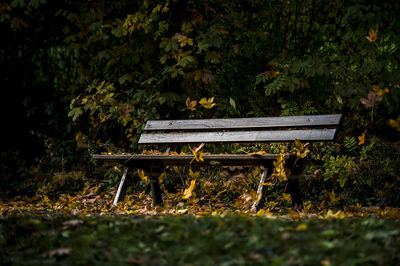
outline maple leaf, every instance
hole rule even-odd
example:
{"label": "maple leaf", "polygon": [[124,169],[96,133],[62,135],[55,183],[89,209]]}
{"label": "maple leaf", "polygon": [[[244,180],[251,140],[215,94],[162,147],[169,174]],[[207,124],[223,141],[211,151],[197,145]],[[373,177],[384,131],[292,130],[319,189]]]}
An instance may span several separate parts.
{"label": "maple leaf", "polygon": [[193,191],[195,187],[196,180],[194,178],[192,181],[191,179],[190,186],[186,189],[184,190],[183,197],[181,198],[185,199],[188,199],[194,195]]}
{"label": "maple leaf", "polygon": [[194,111],[196,110],[197,102],[198,101],[194,100],[191,101],[189,97],[186,100],[186,108],[181,111],[187,110]]}
{"label": "maple leaf", "polygon": [[361,136],[358,137],[359,141],[358,145],[361,145],[365,143],[365,133],[363,132]]}
{"label": "maple leaf", "polygon": [[217,103],[213,103],[215,97],[212,97],[208,99],[207,98],[203,98],[199,101],[199,105],[200,103],[204,108],[209,109],[213,108],[216,104]]}
{"label": "maple leaf", "polygon": [[142,181],[143,180],[146,184],[148,180],[147,176],[145,176],[144,171],[145,170],[138,170],[138,174]]}
{"label": "maple leaf", "polygon": [[295,147],[293,149],[293,155],[294,153],[297,157],[304,158],[307,156],[310,151],[308,148],[306,148],[309,144],[310,143],[303,144],[297,139],[295,139]]}
{"label": "maple leaf", "polygon": [[368,34],[369,32],[369,35],[364,37],[370,42],[375,42],[377,38],[378,28],[375,29],[377,30],[375,30],[371,28],[370,27]]}
{"label": "maple leaf", "polygon": [[360,100],[363,105],[367,108],[371,108],[372,107],[377,103],[381,101],[382,101],[382,96],[378,96],[375,92],[371,91],[368,94],[368,98],[361,98]]}

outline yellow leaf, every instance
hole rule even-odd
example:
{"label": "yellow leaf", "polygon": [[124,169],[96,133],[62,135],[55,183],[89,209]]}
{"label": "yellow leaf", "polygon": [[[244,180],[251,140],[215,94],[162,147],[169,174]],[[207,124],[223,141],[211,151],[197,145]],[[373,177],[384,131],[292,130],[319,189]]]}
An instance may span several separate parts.
{"label": "yellow leaf", "polygon": [[274,167],[276,167],[273,170],[272,176],[277,177],[280,182],[283,182],[287,180],[287,178],[284,165],[285,165],[285,158],[283,153],[280,153],[277,158],[277,160],[273,162]]}
{"label": "yellow leaf", "polygon": [[[206,153],[199,152],[199,147],[195,148],[197,149],[192,149],[189,145],[189,148],[192,152],[194,156],[194,157],[190,163],[192,163],[195,159],[198,163],[200,161],[204,162],[203,155]],[[201,144],[200,146],[202,146]],[[204,147],[204,144],[203,145]]]}
{"label": "yellow leaf", "polygon": [[388,88],[382,89],[380,89],[377,85],[373,85],[372,90],[377,94],[375,95],[381,96],[387,93],[389,93],[389,89]]}
{"label": "yellow leaf", "polygon": [[195,187],[196,180],[194,178],[192,181],[191,179],[190,186],[186,189],[184,190],[183,197],[181,198],[185,199],[188,199],[193,196],[193,191]]}
{"label": "yellow leaf", "polygon": [[364,37],[370,42],[375,42],[377,38],[378,29],[375,30],[371,28],[369,30],[369,35]]}
{"label": "yellow leaf", "polygon": [[325,191],[325,192],[329,199],[330,203],[334,203],[340,200],[340,197],[336,197],[335,194],[334,190],[330,191],[332,192]]}
{"label": "yellow leaf", "polygon": [[358,145],[361,145],[365,143],[365,133],[363,132],[361,136],[358,137],[359,141]]}
{"label": "yellow leaf", "polygon": [[200,174],[200,172],[193,172],[192,169],[189,169],[189,174],[191,177],[197,179],[195,178],[199,178]]}
{"label": "yellow leaf", "polygon": [[391,127],[397,129],[399,132],[400,130],[400,114],[396,120],[392,119],[389,119],[389,123]]}
{"label": "yellow leaf", "polygon": [[303,231],[307,229],[307,224],[303,223],[299,225],[294,229],[297,231]]}
{"label": "yellow leaf", "polygon": [[290,203],[292,199],[291,200],[291,195],[286,193],[282,193],[282,200],[283,200]]}
{"label": "yellow leaf", "polygon": [[308,148],[305,148],[310,144],[308,143],[304,144],[302,143],[297,139],[295,139],[295,146],[292,153],[296,155],[297,157],[304,158],[307,156],[310,151]]}
{"label": "yellow leaf", "polygon": [[207,98],[203,98],[199,101],[199,105],[200,103],[204,108],[209,109],[213,108],[213,107],[217,104],[213,103],[215,97],[212,97],[208,99]]}
{"label": "yellow leaf", "polygon": [[266,182],[261,184],[264,186],[270,186],[274,184],[271,182]]}
{"label": "yellow leaf", "polygon": [[311,201],[308,201],[303,204],[304,205],[304,209],[306,210],[310,210],[311,209],[313,205],[312,205]]}
{"label": "yellow leaf", "polygon": [[335,213],[332,212],[332,210],[328,210],[328,211],[324,217],[326,219],[332,218],[337,219],[341,219],[345,218],[345,214],[341,211],[340,210]]}
{"label": "yellow leaf", "polygon": [[267,210],[260,209],[257,213],[257,216],[269,215],[273,215],[272,211],[271,213],[269,207]]}
{"label": "yellow leaf", "polygon": [[142,181],[143,180],[146,184],[147,182],[148,179],[146,175],[145,177],[144,170],[138,170],[138,174]]}
{"label": "yellow leaf", "polygon": [[266,155],[270,154],[264,151],[256,151],[258,152],[248,153],[248,155]]}

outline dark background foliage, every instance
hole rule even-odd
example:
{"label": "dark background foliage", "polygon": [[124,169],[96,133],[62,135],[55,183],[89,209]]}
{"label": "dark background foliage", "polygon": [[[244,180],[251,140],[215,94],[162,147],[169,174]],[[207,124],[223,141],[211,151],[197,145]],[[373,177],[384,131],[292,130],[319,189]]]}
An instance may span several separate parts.
{"label": "dark background foliage", "polygon": [[[22,193],[34,193],[36,188],[56,172],[68,172],[80,170],[92,171],[91,153],[105,151],[139,152],[136,142],[145,122],[150,119],[165,119],[241,117],[311,114],[344,113],[344,117],[337,142],[314,148],[314,156],[324,159],[324,183],[343,189],[347,187],[351,193],[366,191],[374,198],[388,186],[393,189],[399,186],[399,133],[395,123],[399,114],[400,78],[399,72],[400,18],[400,5],[395,1],[319,1],[315,0],[297,1],[211,1],[78,1],[14,0],[0,3],[0,25],[3,38],[0,48],[2,97],[1,112],[4,118],[3,136],[1,140],[1,189],[10,196]],[[185,110],[187,98],[197,101],[204,97],[215,97],[216,106],[210,110],[198,106],[195,111]],[[372,101],[367,94],[386,89],[381,100]],[[382,200],[395,205],[399,204],[399,197],[391,196]],[[357,146],[358,138],[364,131],[366,135],[365,144]],[[371,31],[377,33],[376,39],[371,40]],[[311,174],[319,169],[308,169]]]}

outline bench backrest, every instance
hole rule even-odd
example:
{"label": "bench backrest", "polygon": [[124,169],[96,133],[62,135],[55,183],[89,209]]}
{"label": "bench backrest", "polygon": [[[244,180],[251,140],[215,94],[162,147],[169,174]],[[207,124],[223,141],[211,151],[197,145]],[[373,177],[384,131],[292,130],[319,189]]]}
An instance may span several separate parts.
{"label": "bench backrest", "polygon": [[138,144],[145,144],[203,143],[254,142],[268,142],[291,141],[297,139],[303,141],[326,141],[333,140],[335,136],[336,130],[335,126],[339,125],[342,114],[332,114],[330,115],[290,116],[280,117],[244,118],[220,119],[203,119],[181,120],[154,120],[148,121],[140,138]]}

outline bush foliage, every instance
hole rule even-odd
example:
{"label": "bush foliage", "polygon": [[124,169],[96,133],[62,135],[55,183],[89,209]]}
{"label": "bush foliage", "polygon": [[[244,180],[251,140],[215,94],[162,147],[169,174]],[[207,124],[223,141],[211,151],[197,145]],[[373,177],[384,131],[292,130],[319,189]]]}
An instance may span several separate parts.
{"label": "bush foliage", "polygon": [[[358,192],[368,193],[375,201],[385,188],[394,189],[399,187],[400,77],[399,73],[400,19],[400,6],[394,1],[319,1],[315,0],[293,1],[276,0],[218,1],[207,0],[197,1],[82,1],[13,0],[0,4],[0,27],[7,37],[2,44],[0,57],[3,64],[1,78],[7,97],[1,111],[8,117],[2,155],[2,180],[17,192],[32,190],[51,173],[75,170],[88,167],[89,155],[95,151],[139,151],[136,142],[145,122],[150,119],[163,119],[243,117],[312,114],[343,113],[344,117],[336,144],[313,144],[313,152],[309,155],[324,161],[324,167],[307,169],[313,179],[309,182],[308,193],[313,194],[312,185],[322,170],[325,188],[348,191],[354,198]],[[390,193],[381,197],[383,202],[399,205],[399,198]]]}

